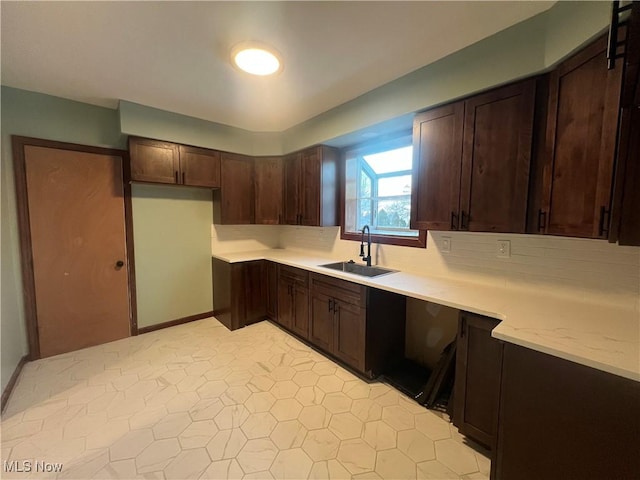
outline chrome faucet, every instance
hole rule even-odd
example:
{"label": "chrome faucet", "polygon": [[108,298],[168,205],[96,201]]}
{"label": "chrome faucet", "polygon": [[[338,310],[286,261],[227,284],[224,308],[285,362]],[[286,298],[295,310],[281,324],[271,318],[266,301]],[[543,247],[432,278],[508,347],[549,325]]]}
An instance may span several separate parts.
{"label": "chrome faucet", "polygon": [[[362,257],[363,261],[367,263],[365,264],[370,267],[371,265],[371,235],[369,226],[365,225],[362,230],[361,235],[361,241],[360,252],[359,256]],[[364,251],[364,241],[365,229],[368,233],[367,248],[367,256],[365,256]]]}

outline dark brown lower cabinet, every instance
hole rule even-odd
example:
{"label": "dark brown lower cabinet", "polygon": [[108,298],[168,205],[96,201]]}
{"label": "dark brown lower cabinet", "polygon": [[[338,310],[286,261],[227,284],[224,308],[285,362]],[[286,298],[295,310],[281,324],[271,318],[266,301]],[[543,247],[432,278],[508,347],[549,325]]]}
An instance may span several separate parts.
{"label": "dark brown lower cabinet", "polygon": [[404,351],[406,297],[331,277],[311,273],[310,278],[310,328],[309,339],[314,345],[337,358],[369,378],[373,378],[403,358]]}
{"label": "dark brown lower cabinet", "polygon": [[266,269],[264,260],[235,263],[230,263],[213,257],[212,267],[214,316],[230,330],[235,330],[249,324],[257,322],[267,318],[267,302]]}
{"label": "dark brown lower cabinet", "polygon": [[267,315],[270,319],[275,320],[277,319],[278,290],[277,275],[277,265],[273,262],[269,261],[265,261],[266,277],[266,281],[267,303],[266,307]]}
{"label": "dark brown lower cabinet", "polygon": [[640,382],[634,381],[515,345],[506,343],[504,347],[498,435],[492,466],[491,478],[511,480],[568,479],[593,480],[610,479],[640,479]]}
{"label": "dark brown lower cabinet", "polygon": [[278,314],[276,320],[280,325],[289,330],[304,338],[308,338],[309,328],[309,317],[308,310],[309,294],[308,283],[309,275],[307,271],[296,268],[283,265],[278,265],[278,280],[277,285],[278,297]]}
{"label": "dark brown lower cabinet", "polygon": [[461,433],[490,448],[494,447],[496,437],[503,349],[503,343],[491,337],[491,332],[498,324],[499,320],[461,311],[459,322],[457,341],[453,423]]}

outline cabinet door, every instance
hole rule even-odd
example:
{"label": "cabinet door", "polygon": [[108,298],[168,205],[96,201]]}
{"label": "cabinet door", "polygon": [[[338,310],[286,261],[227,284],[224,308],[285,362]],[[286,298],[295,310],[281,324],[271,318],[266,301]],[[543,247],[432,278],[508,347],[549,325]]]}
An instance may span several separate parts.
{"label": "cabinet door", "polygon": [[283,185],[283,161],[281,157],[266,157],[264,158],[256,158],[254,166],[255,170],[255,179],[254,183],[255,191],[255,224],[269,224],[276,225],[282,223]]}
{"label": "cabinet door", "polygon": [[294,312],[293,299],[293,283],[283,278],[279,278],[278,283],[278,309],[277,322],[285,328],[291,329],[293,313]]}
{"label": "cabinet door", "polygon": [[284,223],[290,225],[296,225],[300,223],[301,185],[301,154],[292,154],[284,158],[284,205]]}
{"label": "cabinet door", "polygon": [[179,152],[178,145],[172,143],[136,137],[129,137],[130,164],[130,180],[134,181],[173,184],[179,183]]}
{"label": "cabinet door", "polygon": [[291,328],[292,331],[304,338],[309,338],[309,292],[307,287],[296,285],[293,289],[293,304],[294,308],[292,317]]}
{"label": "cabinet door", "polygon": [[413,141],[414,145],[414,154],[412,178],[411,211],[411,229],[458,230],[460,185],[463,135],[464,101],[427,111],[417,115],[414,121]]}
{"label": "cabinet door", "polygon": [[543,210],[549,213],[545,233],[571,236],[600,238],[605,237],[607,232],[616,137],[622,66],[608,71],[606,56],[606,38],[604,37],[563,63],[550,74],[549,111],[547,126],[548,164],[545,169]]}
{"label": "cabinet door", "polygon": [[526,229],[527,200],[535,99],[535,80],[529,80],[473,97],[465,102],[465,114],[461,190],[461,204],[460,221],[461,229],[474,231],[524,233]]}
{"label": "cabinet door", "polygon": [[575,479],[586,480],[617,479],[640,479],[640,457],[637,452],[640,441],[640,386],[639,382],[505,342],[497,451],[492,460],[491,478],[503,480]]}
{"label": "cabinet door", "polygon": [[491,331],[499,324],[497,320],[468,313],[461,312],[457,342],[454,405],[454,423],[462,433],[492,448],[495,443],[499,402],[503,344],[491,336]]}
{"label": "cabinet door", "polygon": [[365,363],[365,335],[366,309],[362,307],[341,301],[337,301],[335,307],[335,325],[333,354],[351,366],[361,371],[364,371]]}
{"label": "cabinet door", "polygon": [[216,188],[220,187],[221,183],[220,174],[221,167],[220,152],[215,150],[205,149],[181,145],[179,148],[181,174],[180,183],[190,186]]}
{"label": "cabinet door", "polygon": [[266,261],[267,295],[267,314],[272,320],[277,320],[278,289],[277,268],[275,262]]}
{"label": "cabinet door", "polygon": [[319,147],[302,151],[301,158],[302,191],[300,209],[301,217],[300,222],[302,225],[315,226],[320,226],[320,218],[321,170],[320,166],[321,160]]}
{"label": "cabinet door", "polygon": [[221,201],[220,212],[222,224],[251,224],[254,220],[253,164],[253,160],[251,157],[223,152],[221,162],[221,191],[220,189]]}
{"label": "cabinet door", "polygon": [[333,304],[334,300],[330,297],[322,293],[314,292],[311,295],[311,303],[309,340],[315,345],[328,352],[333,352],[334,321]]}
{"label": "cabinet door", "polygon": [[267,312],[266,308],[267,288],[265,280],[266,276],[265,265],[263,260],[243,262],[244,289],[239,294],[243,297],[245,314],[243,325],[247,325],[261,321],[266,317]]}

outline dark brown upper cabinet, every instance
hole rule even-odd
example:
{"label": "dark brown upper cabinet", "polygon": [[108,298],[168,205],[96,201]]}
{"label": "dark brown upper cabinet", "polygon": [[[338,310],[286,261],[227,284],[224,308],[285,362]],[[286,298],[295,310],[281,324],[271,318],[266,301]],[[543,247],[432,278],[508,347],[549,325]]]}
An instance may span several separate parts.
{"label": "dark brown upper cabinet", "polygon": [[465,102],[465,111],[460,206],[460,229],[472,231],[524,233],[526,226],[527,200],[532,143],[535,95],[535,80],[527,80],[472,97]]}
{"label": "dark brown upper cabinet", "polygon": [[275,225],[283,223],[282,217],[283,205],[283,161],[282,157],[256,157],[254,166],[255,170],[254,184],[255,194],[255,223]]}
{"label": "dark brown upper cabinet", "polygon": [[540,231],[550,234],[591,238],[607,238],[609,231],[609,218],[620,95],[622,66],[608,71],[606,55],[607,38],[603,37],[562,63],[550,75],[548,111],[546,131],[546,147],[540,213]]}
{"label": "dark brown upper cabinet", "polygon": [[220,152],[208,149],[179,145],[173,143],[137,137],[129,137],[130,163],[130,181],[171,184],[211,188],[220,188]]}
{"label": "dark brown upper cabinet", "polygon": [[[621,98],[620,123],[618,153],[612,210],[612,223],[608,241],[617,242],[621,245],[640,245],[640,187],[640,136],[640,2],[633,2],[628,24],[627,37],[625,48],[625,64]],[[617,68],[621,68],[618,61]]]}
{"label": "dark brown upper cabinet", "polygon": [[412,201],[412,228],[425,229],[520,233],[525,231],[535,95],[535,80],[527,80],[490,91],[459,102],[422,113],[414,121],[414,153]]}
{"label": "dark brown upper cabinet", "polygon": [[458,102],[418,114],[414,119],[413,142],[414,156],[412,182],[411,228],[422,230],[444,230],[457,229],[459,224],[460,184],[463,136],[464,102]]}
{"label": "dark brown upper cabinet", "polygon": [[180,155],[181,184],[190,186],[214,188],[219,188],[221,184],[221,155],[219,151],[188,146],[180,145],[179,149]]}
{"label": "dark brown upper cabinet", "polygon": [[338,154],[336,149],[324,146],[317,146],[284,157],[284,223],[291,225],[324,226],[333,226],[338,225]]}
{"label": "dark brown upper cabinet", "polygon": [[221,188],[214,192],[214,223],[225,224],[253,224],[255,207],[254,198],[254,159],[248,156],[224,152],[221,156]]}

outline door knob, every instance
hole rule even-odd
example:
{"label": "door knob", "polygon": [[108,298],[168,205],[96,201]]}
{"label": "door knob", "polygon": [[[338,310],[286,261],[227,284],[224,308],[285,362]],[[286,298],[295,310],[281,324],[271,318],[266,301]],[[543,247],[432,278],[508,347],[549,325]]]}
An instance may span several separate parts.
{"label": "door knob", "polygon": [[124,261],[120,260],[119,259],[116,263],[116,268],[118,268],[118,269],[123,267],[124,265]]}

